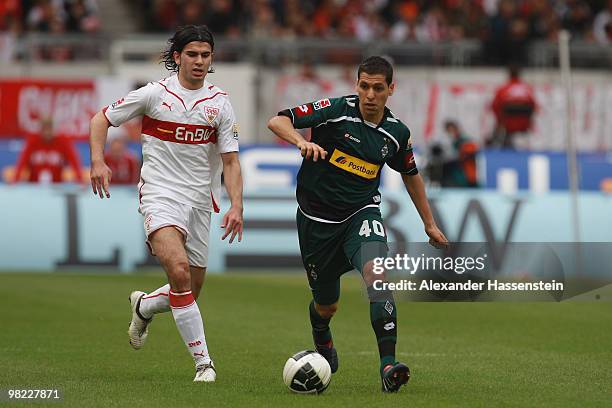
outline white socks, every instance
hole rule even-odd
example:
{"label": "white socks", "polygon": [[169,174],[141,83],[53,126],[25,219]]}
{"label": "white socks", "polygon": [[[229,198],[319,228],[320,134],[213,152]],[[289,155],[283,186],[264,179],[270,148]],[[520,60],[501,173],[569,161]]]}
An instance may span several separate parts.
{"label": "white socks", "polygon": [[154,314],[166,312],[170,310],[169,294],[171,285],[167,284],[142,297],[140,304],[139,311],[142,317],[146,319],[152,318]]}
{"label": "white socks", "polygon": [[210,359],[206,342],[203,323],[200,311],[191,291],[177,293],[170,290],[168,297],[173,316],[180,334],[195,362],[196,366],[209,363]]}

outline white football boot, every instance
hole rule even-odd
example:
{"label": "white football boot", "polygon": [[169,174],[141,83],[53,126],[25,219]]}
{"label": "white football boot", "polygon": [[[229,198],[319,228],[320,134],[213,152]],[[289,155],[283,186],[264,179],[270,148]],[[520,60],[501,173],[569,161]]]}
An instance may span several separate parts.
{"label": "white football boot", "polygon": [[215,382],[216,378],[216,371],[212,359],[209,363],[200,365],[196,367],[196,372],[195,377],[193,381],[196,382]]}
{"label": "white football boot", "polygon": [[141,298],[147,294],[141,291],[133,291],[129,297],[132,313],[132,317],[128,331],[129,341],[133,348],[137,350],[143,347],[144,344],[148,335],[148,324],[152,321],[152,317],[149,319],[144,319],[140,314],[139,309]]}

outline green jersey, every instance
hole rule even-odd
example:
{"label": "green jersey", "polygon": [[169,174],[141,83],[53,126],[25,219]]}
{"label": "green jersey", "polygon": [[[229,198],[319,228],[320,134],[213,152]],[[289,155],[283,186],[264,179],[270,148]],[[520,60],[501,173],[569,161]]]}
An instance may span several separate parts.
{"label": "green jersey", "polygon": [[378,125],[364,120],[359,110],[359,101],[357,96],[346,96],[341,98],[324,99],[280,112],[278,113],[290,118],[295,128],[313,128],[311,141],[319,145],[328,152],[326,159],[315,162],[311,160],[303,160],[297,179],[297,198],[300,209],[304,215],[314,220],[324,222],[342,222],[364,208],[378,207],[381,200],[379,189],[381,170],[384,164],[403,174],[413,175],[418,173],[413,156],[409,129],[385,107],[383,118]]}

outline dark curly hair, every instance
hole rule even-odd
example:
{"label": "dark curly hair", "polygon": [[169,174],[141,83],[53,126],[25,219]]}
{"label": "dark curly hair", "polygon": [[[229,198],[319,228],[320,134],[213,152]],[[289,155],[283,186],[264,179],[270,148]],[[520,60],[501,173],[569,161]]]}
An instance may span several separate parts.
{"label": "dark curly hair", "polygon": [[211,51],[214,51],[214,40],[211,32],[206,25],[187,25],[179,27],[173,36],[168,41],[168,47],[162,54],[161,59],[167,70],[174,72],[178,72],[179,68],[174,59],[174,51],[181,53],[185,46],[192,41],[200,41],[209,43],[211,47]]}

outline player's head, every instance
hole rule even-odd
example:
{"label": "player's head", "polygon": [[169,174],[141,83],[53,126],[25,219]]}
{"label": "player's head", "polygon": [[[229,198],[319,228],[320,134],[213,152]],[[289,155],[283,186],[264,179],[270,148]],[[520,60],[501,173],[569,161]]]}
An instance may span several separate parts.
{"label": "player's head", "polygon": [[394,87],[393,78],[393,69],[389,61],[382,57],[378,56],[373,56],[367,58],[359,65],[357,79],[356,91],[359,97],[360,109],[364,116],[378,116],[384,109],[386,103],[389,96],[393,94]]}
{"label": "player's head", "polygon": [[459,125],[456,121],[451,119],[447,119],[444,123],[444,127],[446,131],[449,135],[451,137],[454,139],[458,138],[460,135],[460,130]]}
{"label": "player's head", "polygon": [[43,118],[42,118],[40,123],[41,129],[40,134],[42,138],[45,142],[48,142],[52,140],[54,136],[54,129],[53,120],[49,117],[45,117]]}
{"label": "player's head", "polygon": [[508,66],[508,75],[510,79],[516,80],[520,78],[521,74],[521,70],[519,65],[517,64],[512,64]]}
{"label": "player's head", "polygon": [[180,77],[188,82],[193,83],[203,82],[206,73],[215,71],[211,67],[214,48],[214,37],[206,25],[186,25],[178,28],[173,37],[168,40],[169,48],[162,54],[162,59],[166,68],[171,71],[178,73]]}

